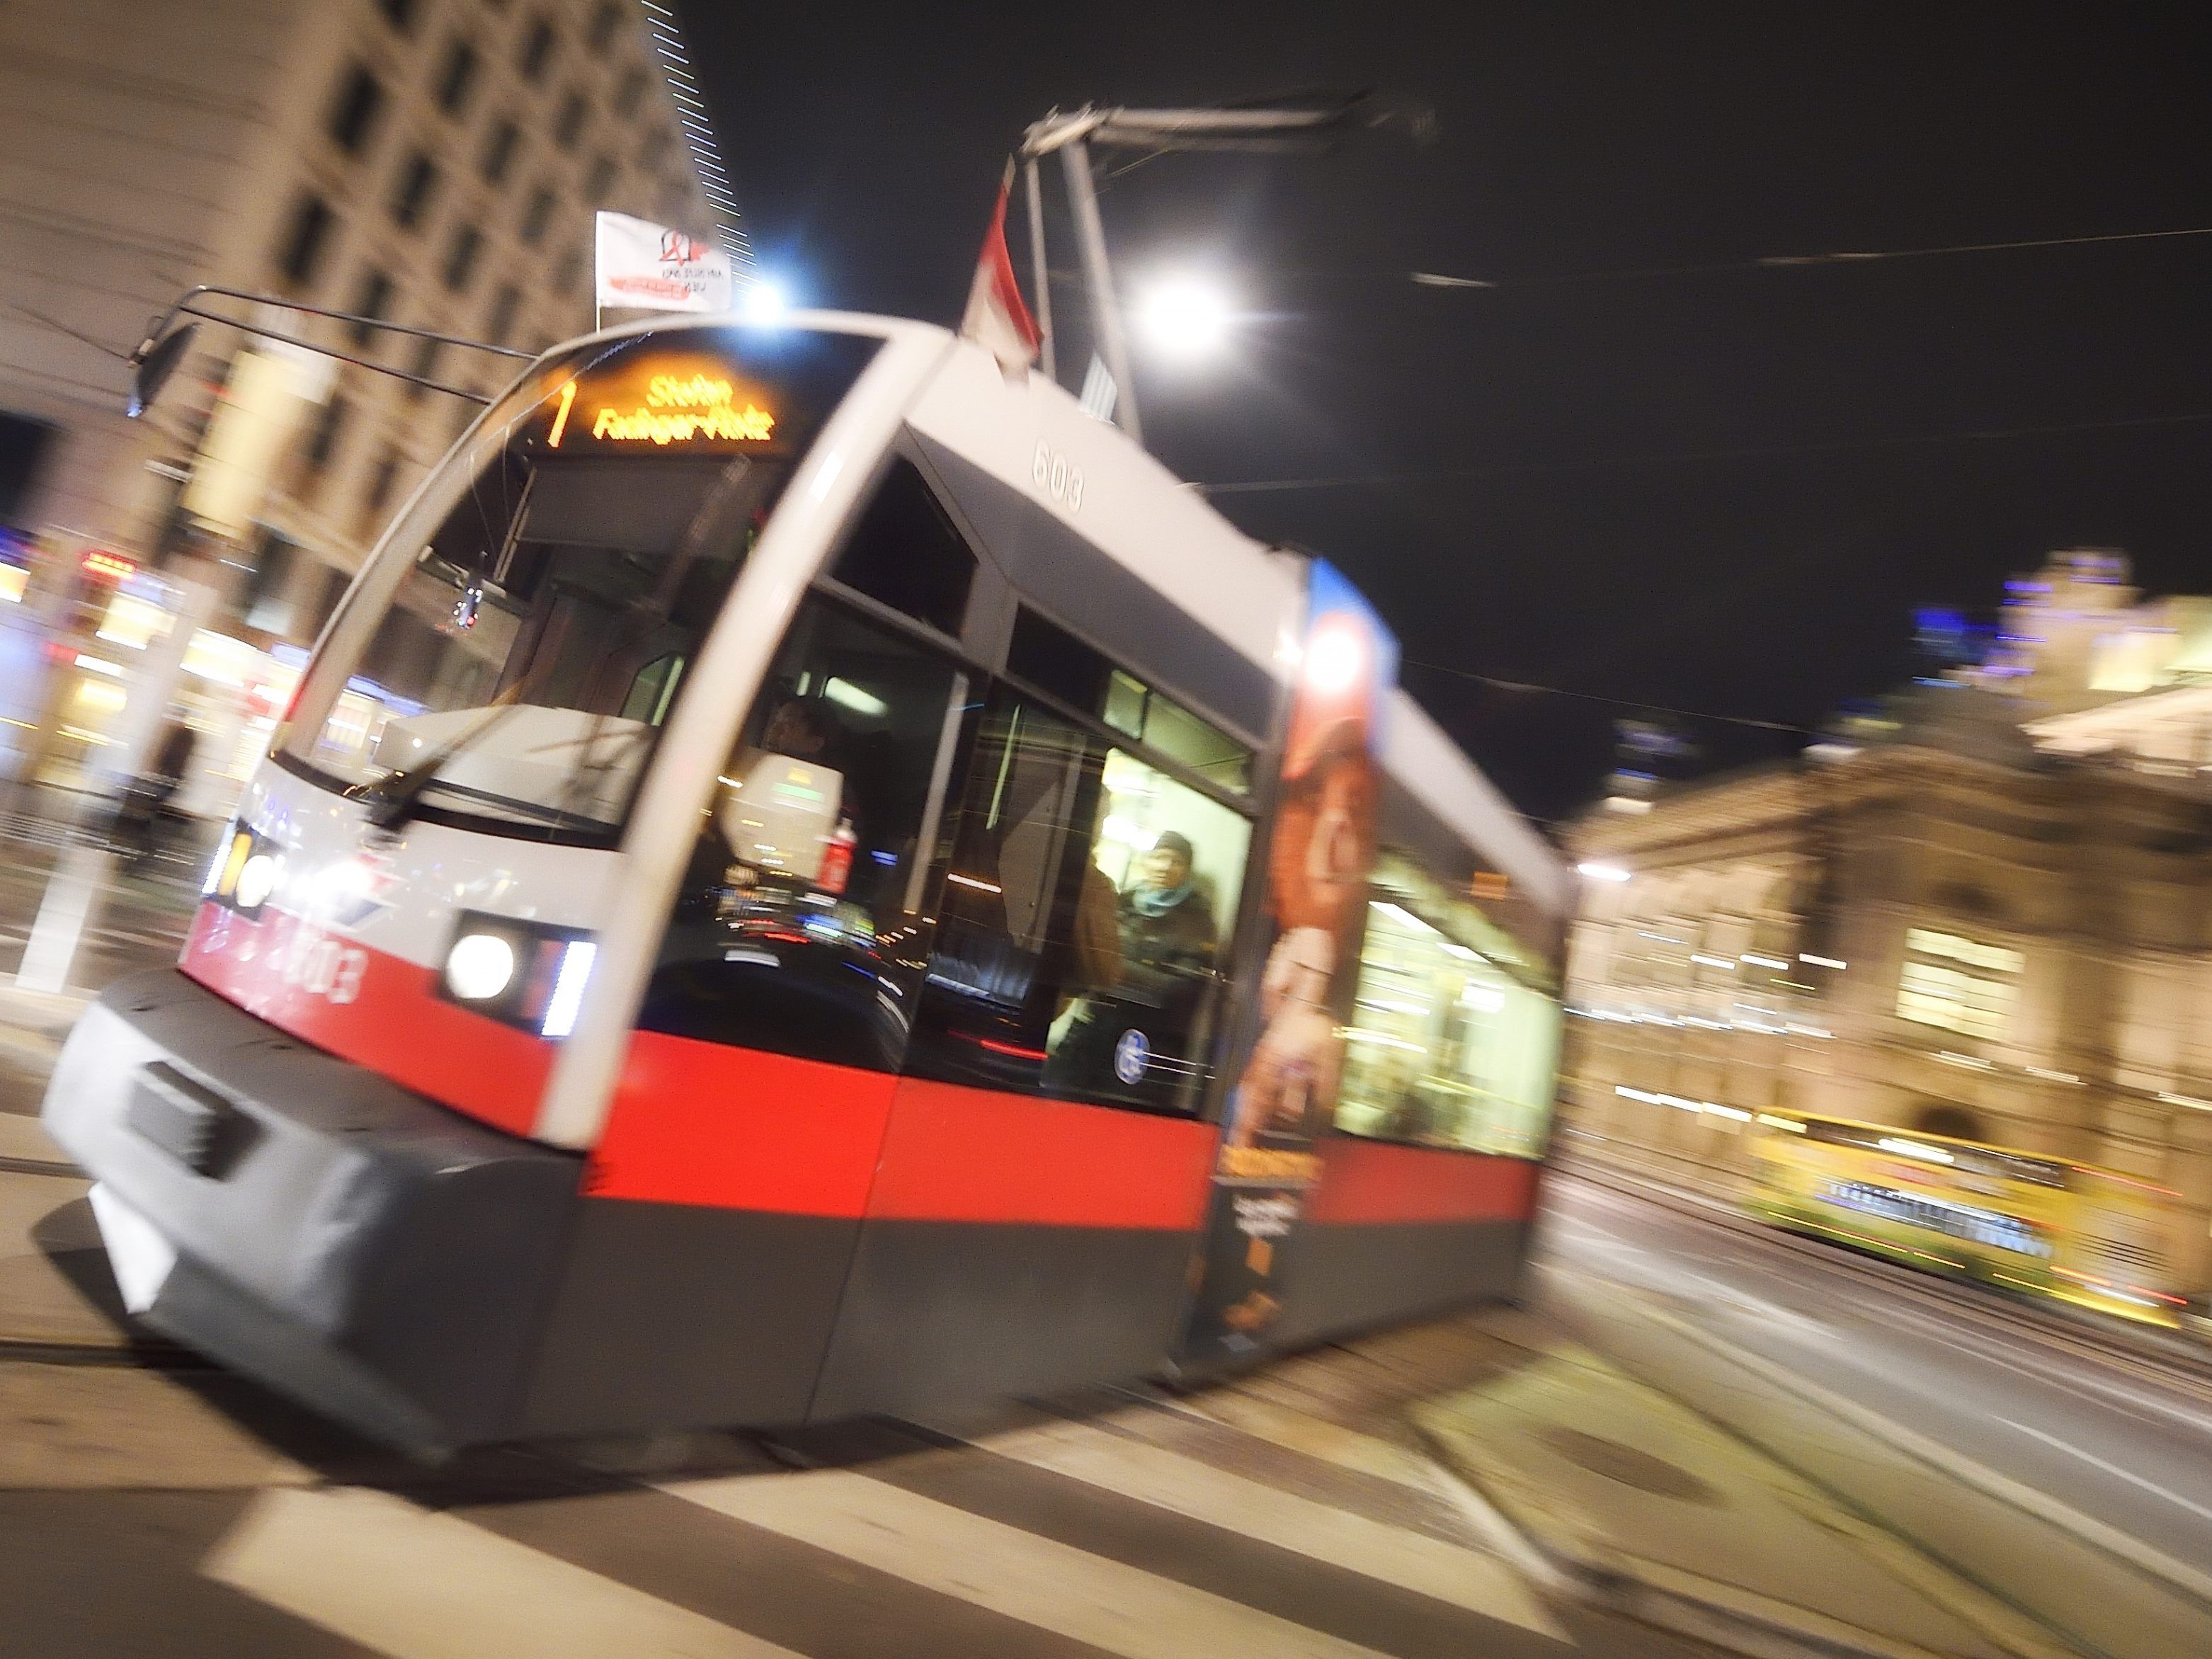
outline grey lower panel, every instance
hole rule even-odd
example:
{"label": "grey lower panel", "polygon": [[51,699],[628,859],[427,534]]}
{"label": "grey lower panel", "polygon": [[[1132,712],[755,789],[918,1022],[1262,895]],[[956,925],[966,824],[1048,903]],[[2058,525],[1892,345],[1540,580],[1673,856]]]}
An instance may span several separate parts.
{"label": "grey lower panel", "polygon": [[[176,1248],[179,1261],[148,1316],[163,1331],[378,1437],[434,1449],[511,1433],[527,1362],[577,1198],[581,1159],[489,1129],[365,1070],[303,1045],[168,969],[113,984],[80,1018],[57,1065],[41,1114],[48,1128],[75,1159]],[[216,1121],[179,1134],[179,1112],[212,1113]]]}
{"label": "grey lower panel", "polygon": [[1176,1339],[1194,1247],[1194,1235],[1179,1231],[880,1220],[865,1226],[811,1417],[821,1421],[868,1413],[902,1414],[963,1401],[1042,1393],[1152,1373],[1163,1366]]}
{"label": "grey lower panel", "polygon": [[1517,1287],[1528,1233],[1528,1223],[1517,1221],[1372,1224],[1300,1224],[1284,1243],[1280,1272],[1286,1310],[1268,1338],[1271,1348],[1289,1348],[1367,1328],[1410,1320],[1468,1303],[1510,1296]]}
{"label": "grey lower panel", "polygon": [[858,1220],[588,1197],[583,1200],[523,1412],[524,1431],[534,1435],[630,1432],[698,1425],[782,1426],[802,1421],[819,1371],[860,1224]]}

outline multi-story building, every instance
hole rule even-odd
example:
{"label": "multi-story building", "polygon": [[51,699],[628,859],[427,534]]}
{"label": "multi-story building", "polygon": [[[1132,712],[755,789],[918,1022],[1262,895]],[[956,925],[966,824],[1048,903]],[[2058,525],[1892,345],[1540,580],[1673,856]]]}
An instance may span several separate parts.
{"label": "multi-story building", "polygon": [[[592,216],[603,207],[720,238],[744,263],[734,205],[671,12],[646,0],[24,0],[0,13],[0,212],[9,250],[0,281],[0,522],[47,534],[66,576],[87,546],[213,586],[193,617],[195,644],[186,690],[279,673],[326,615],[385,518],[474,414],[477,404],[208,325],[167,394],[143,420],[125,419],[128,353],[154,315],[191,283],[213,283],[531,350],[592,326]],[[481,395],[511,376],[514,360],[228,301],[234,315]],[[17,734],[48,718],[47,769],[67,775],[117,725],[76,708],[69,684],[27,690],[20,628],[14,653],[0,653]],[[105,707],[132,680],[135,629],[103,627],[118,684],[85,681]],[[252,748],[252,712],[224,722],[198,707],[221,750]]]}
{"label": "multi-story building", "polygon": [[2172,716],[2173,702],[2212,692],[2204,599],[2138,604],[2111,556],[2066,555],[2014,588],[1991,662],[1900,696],[1886,712],[1789,763],[1688,785],[1589,815],[1572,836],[1577,857],[1595,867],[1571,951],[1563,1117],[1576,1152],[1721,1192],[1740,1192],[1758,1113],[1784,1107],[2002,1144],[2107,1166],[2178,1192],[2168,1241],[2173,1273],[2197,1291],[2212,1281],[2212,751]]}

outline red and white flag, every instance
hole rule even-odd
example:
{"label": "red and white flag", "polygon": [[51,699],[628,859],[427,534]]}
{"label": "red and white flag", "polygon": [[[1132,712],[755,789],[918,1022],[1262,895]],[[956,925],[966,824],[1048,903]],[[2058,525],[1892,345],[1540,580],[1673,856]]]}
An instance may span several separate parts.
{"label": "red and white flag", "polygon": [[977,342],[991,351],[1009,375],[1037,362],[1041,338],[1038,328],[1024,301],[1015,278],[1005,236],[1005,223],[1013,171],[1010,161],[1003,178],[958,331],[961,337]]}
{"label": "red and white flag", "polygon": [[707,241],[641,219],[603,210],[595,215],[596,303],[599,307],[721,313],[731,308],[732,276],[726,252]]}

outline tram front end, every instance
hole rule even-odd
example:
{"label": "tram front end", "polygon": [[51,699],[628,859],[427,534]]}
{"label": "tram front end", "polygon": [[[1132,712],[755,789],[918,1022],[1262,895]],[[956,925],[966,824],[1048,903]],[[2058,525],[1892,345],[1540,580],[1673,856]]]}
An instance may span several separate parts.
{"label": "tram front end", "polygon": [[[640,879],[671,885],[698,823],[697,801],[654,782],[671,760],[709,770],[915,382],[942,351],[942,334],[842,319],[768,331],[714,325],[616,331],[539,359],[469,432],[392,525],[325,633],[212,866],[179,965],[114,984],[84,1013],[57,1065],[42,1112],[50,1131],[95,1181],[90,1198],[126,1307],[149,1327],[385,1442],[428,1451],[516,1435],[623,1426],[542,1386],[562,1284],[592,1266],[574,1249],[594,1121],[619,1070],[629,1011],[599,1009],[595,994],[652,953],[665,916],[635,902]],[[562,1364],[590,1370],[590,1333],[569,1332]]]}

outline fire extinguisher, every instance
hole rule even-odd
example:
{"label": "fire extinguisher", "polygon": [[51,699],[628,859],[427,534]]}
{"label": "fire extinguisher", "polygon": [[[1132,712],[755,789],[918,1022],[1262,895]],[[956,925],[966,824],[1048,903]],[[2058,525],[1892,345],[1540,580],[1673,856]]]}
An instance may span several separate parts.
{"label": "fire extinguisher", "polygon": [[843,817],[826,845],[816,883],[818,890],[834,896],[842,896],[849,881],[857,842],[851,819]]}

